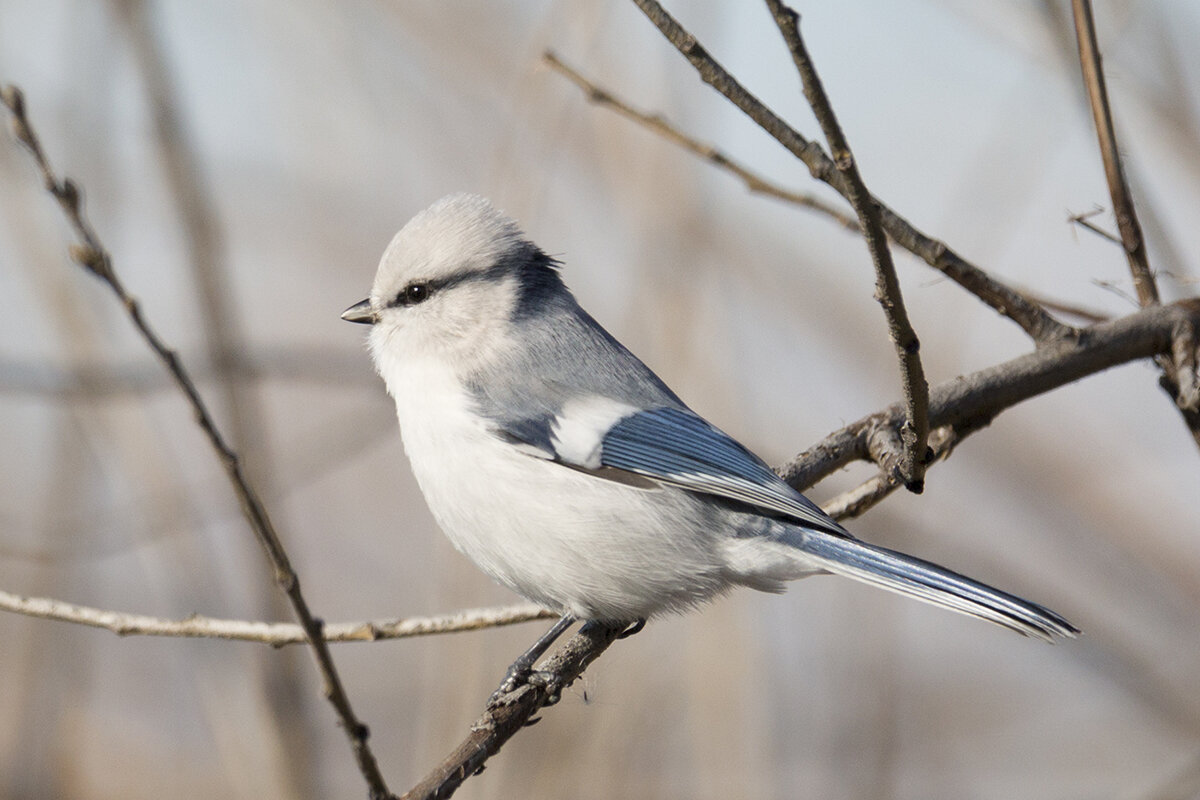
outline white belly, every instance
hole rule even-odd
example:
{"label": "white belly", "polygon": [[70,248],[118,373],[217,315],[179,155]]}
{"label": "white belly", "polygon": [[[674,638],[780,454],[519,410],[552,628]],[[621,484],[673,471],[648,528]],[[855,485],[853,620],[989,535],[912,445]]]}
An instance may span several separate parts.
{"label": "white belly", "polygon": [[420,369],[407,368],[399,385],[392,386],[407,454],[431,511],[453,544],[490,575],[529,600],[580,618],[627,621],[696,604],[728,586],[724,563],[718,519],[694,497],[674,489],[641,489],[610,481],[542,459],[498,438],[468,406],[467,394],[459,389],[456,377],[435,363]]}

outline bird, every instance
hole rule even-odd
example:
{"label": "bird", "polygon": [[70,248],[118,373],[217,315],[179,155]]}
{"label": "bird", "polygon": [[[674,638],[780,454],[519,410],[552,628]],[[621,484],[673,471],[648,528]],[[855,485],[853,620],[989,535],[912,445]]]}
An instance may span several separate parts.
{"label": "bird", "polygon": [[921,559],[861,541],[785,481],[750,450],[693,411],[650,369],[582,308],[562,278],[561,264],[530,240],[516,223],[481,196],[463,193],[442,198],[409,220],[385,248],[369,296],[345,310],[343,320],[369,325],[368,351],[395,404],[404,449],[429,509],[449,540],[485,573],[517,594],[561,616],[553,628],[515,663],[508,676],[516,680],[575,620],[638,629],[651,617],[689,610],[738,586],[778,593],[792,580],[825,573],[844,576],[1044,640],[1075,636],[1080,630],[1054,611]]}

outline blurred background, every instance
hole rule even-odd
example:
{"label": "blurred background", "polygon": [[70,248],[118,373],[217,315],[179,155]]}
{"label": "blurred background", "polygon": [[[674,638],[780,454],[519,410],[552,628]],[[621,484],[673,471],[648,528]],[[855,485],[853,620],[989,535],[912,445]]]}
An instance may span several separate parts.
{"label": "blurred background", "polygon": [[[367,293],[382,248],[409,216],[451,190],[485,193],[559,259],[581,302],[703,414],[776,464],[900,395],[865,244],[823,216],[750,193],[740,183],[587,99],[540,60],[545,48],[642,109],[653,110],[781,184],[830,198],[789,155],[706,86],[631,4],[581,2],[95,2],[0,0],[0,81],[19,84],[51,161],[85,188],[88,212],[126,285],[193,372],[224,428],[241,446],[317,613],[329,621],[431,614],[516,601],[450,548],[427,513],[406,465],[391,406],[363,348],[363,330],[337,317]],[[519,734],[460,798],[1183,798],[1200,796],[1200,559],[1196,448],[1149,365],[1133,363],[1013,408],[930,472],[924,496],[899,493],[850,526],[866,540],[915,553],[1058,609],[1087,633],[1057,648],[843,580],[812,578],[779,597],[741,591],[688,617],[664,619],[613,647],[536,727]],[[289,618],[217,463],[182,403],[104,286],[67,261],[70,230],[11,135],[0,146],[0,590],[165,617]],[[1089,113],[1081,93],[1067,2],[799,2],[807,43],[871,189],[915,224],[1012,285],[1112,316],[1135,308],[1122,251],[1067,219],[1109,204]],[[366,791],[304,649],[138,637],[0,614],[0,796],[15,798],[358,798]],[[1097,3],[1098,26],[1120,140],[1165,300],[1195,294],[1200,248],[1200,7],[1185,1]],[[405,791],[457,743],[510,662],[548,623],[333,649],[393,791]],[[932,384],[1030,350],[1022,332],[903,252],[897,265]],[[668,5],[721,62],[804,133],[819,138],[789,58],[764,6],[699,0]],[[809,494],[820,502],[868,477],[865,466],[832,477]],[[1091,221],[1115,231],[1109,212]]]}

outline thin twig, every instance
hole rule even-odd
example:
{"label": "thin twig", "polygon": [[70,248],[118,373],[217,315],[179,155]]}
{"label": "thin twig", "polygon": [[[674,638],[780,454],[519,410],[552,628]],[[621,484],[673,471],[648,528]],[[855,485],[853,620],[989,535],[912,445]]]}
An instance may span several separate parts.
{"label": "thin twig", "polygon": [[[1097,134],[1103,163],[1119,231],[1140,304],[1144,307],[1160,303],[1160,296],[1148,259],[1146,244],[1137,217],[1130,188],[1121,161],[1106,86],[1090,0],[1071,0],[1081,67]],[[1200,378],[1197,374],[1198,340],[1194,326],[1188,325],[1177,331],[1177,340],[1171,352],[1157,359],[1162,372],[1160,384],[1175,402],[1196,444],[1200,447]]]}
{"label": "thin twig", "polygon": [[907,488],[917,494],[923,490],[928,438],[928,386],[919,354],[919,339],[907,316],[902,294],[881,222],[879,209],[863,181],[853,154],[803,40],[796,12],[779,0],[765,1],[789,50],[803,85],[803,91],[823,131],[835,164],[846,188],[846,195],[859,218],[876,272],[875,297],[884,311],[890,336],[899,360],[907,418],[901,431],[904,453],[898,468]]}
{"label": "thin twig", "polygon": [[1080,63],[1096,130],[1114,212],[1140,303],[1144,306],[1160,303],[1158,290],[1149,263],[1144,239],[1137,217],[1131,193],[1121,162],[1107,93],[1090,0],[1072,0],[1072,6]]}
{"label": "thin twig", "polygon": [[1088,230],[1106,240],[1119,246],[1124,246],[1120,238],[1090,221],[1093,216],[1102,213],[1103,209],[1098,207],[1090,211],[1077,214],[1070,215],[1068,220]]}
{"label": "thin twig", "polygon": [[[49,619],[104,629],[122,636],[149,636],[237,640],[266,644],[277,647],[308,642],[303,627],[294,623],[276,623],[214,618],[196,615],[180,620],[174,620],[96,608],[43,597],[23,597],[0,590],[0,610],[38,618]],[[470,631],[514,624],[557,616],[532,603],[505,607],[470,609],[437,616],[334,623],[324,624],[322,631],[325,642],[361,642]]]}
{"label": "thin twig", "polygon": [[23,95],[16,86],[8,85],[0,89],[0,99],[12,114],[12,128],[17,140],[29,150],[48,190],[57,200],[80,242],[70,249],[72,259],[105,282],[121,302],[135,327],[169,372],[190,406],[198,424],[221,462],[249,525],[263,548],[272,567],[275,581],[286,595],[307,637],[324,684],[324,694],[333,706],[349,739],[360,770],[367,781],[372,798],[391,797],[367,740],[369,733],[353,710],[322,634],[322,622],[312,614],[302,594],[299,581],[265,508],[244,474],[238,454],[227,444],[177,354],[161,340],[146,320],[139,301],[128,293],[113,270],[111,258],[84,215],[81,192],[69,178],[59,179],[54,172],[27,117]]}
{"label": "thin twig", "polygon": [[[895,242],[965,288],[999,313],[1013,320],[1039,345],[1074,335],[1074,329],[1058,321],[1044,309],[1030,302],[1017,291],[995,279],[954,252],[944,243],[924,234],[875,197],[883,228]],[[718,91],[776,140],[809,167],[811,174],[847,197],[847,186],[835,164],[818,144],[808,141],[738,82],[702,47],[694,37],[654,0],[632,0],[663,35],[693,66],[702,80]]]}
{"label": "thin twig", "polygon": [[1034,293],[1026,289],[1021,291],[1029,299],[1048,309],[1066,316],[1074,317],[1089,325],[1111,320],[1114,315],[1072,303],[1047,297],[1043,295]]}
{"label": "thin twig", "polygon": [[862,230],[854,217],[813,195],[792,191],[772,182],[737,162],[712,145],[698,140],[682,132],[659,114],[650,114],[636,109],[561,61],[553,51],[543,53],[543,62],[568,79],[583,91],[588,101],[610,109],[642,126],[672,143],[741,179],[750,192],[762,194],[823,213],[846,229],[857,232]]}

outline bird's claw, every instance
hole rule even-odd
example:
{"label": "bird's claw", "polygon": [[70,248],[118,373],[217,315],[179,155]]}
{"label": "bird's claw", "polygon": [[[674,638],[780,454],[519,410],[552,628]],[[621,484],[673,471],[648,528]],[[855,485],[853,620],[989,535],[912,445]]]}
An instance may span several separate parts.
{"label": "bird's claw", "polygon": [[554,673],[526,668],[520,668],[515,665],[508,672],[504,680],[490,698],[487,705],[491,708],[503,704],[509,696],[526,686],[550,689],[545,705],[552,705],[559,700],[559,691],[553,688],[556,680]]}

